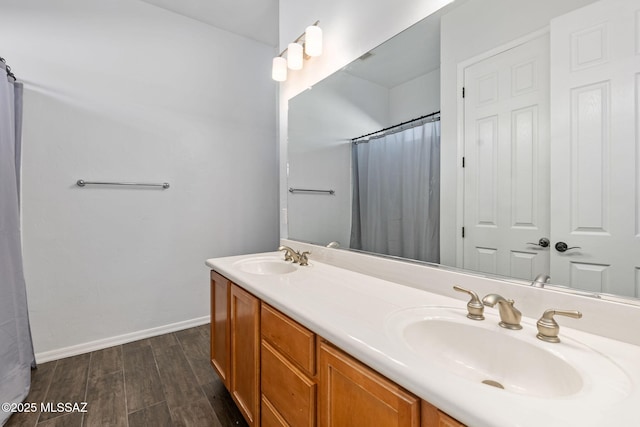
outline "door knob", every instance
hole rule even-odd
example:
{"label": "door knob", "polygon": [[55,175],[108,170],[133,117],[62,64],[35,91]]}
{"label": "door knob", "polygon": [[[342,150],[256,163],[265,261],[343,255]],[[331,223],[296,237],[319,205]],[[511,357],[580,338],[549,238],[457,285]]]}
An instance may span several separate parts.
{"label": "door knob", "polygon": [[564,242],[560,241],[555,244],[555,249],[559,252],[564,252],[568,250],[575,249],[581,249],[581,247],[568,247],[568,245]]}
{"label": "door knob", "polygon": [[541,248],[545,248],[549,246],[550,244],[550,240],[544,237],[542,238],[540,238],[538,243],[528,242],[526,243],[528,244],[543,247]]}

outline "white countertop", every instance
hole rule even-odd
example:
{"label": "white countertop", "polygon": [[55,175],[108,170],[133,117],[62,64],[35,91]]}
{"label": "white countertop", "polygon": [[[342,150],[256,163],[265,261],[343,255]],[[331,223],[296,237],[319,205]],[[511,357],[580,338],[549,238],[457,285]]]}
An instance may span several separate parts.
{"label": "white countertop", "polygon": [[[207,265],[387,377],[470,427],[563,427],[575,425],[584,427],[619,426],[640,427],[640,347],[561,326],[562,343],[554,344],[540,342],[539,345],[551,352],[564,344],[578,359],[582,348],[604,354],[614,368],[620,370],[624,379],[611,383],[598,372],[585,372],[587,380],[582,390],[574,395],[552,398],[532,397],[490,387],[453,374],[435,365],[426,363],[416,354],[399,345],[388,327],[386,319],[397,312],[415,307],[429,306],[450,307],[460,311],[462,318],[466,312],[464,301],[401,285],[313,260],[308,267],[299,267],[295,272],[278,275],[262,275],[247,273],[236,267],[239,261],[259,257],[282,259],[282,253],[268,253],[208,259]],[[497,309],[486,308],[483,327],[492,327],[492,322],[499,333],[535,334],[535,319],[523,317],[521,331],[508,331],[497,327]]]}

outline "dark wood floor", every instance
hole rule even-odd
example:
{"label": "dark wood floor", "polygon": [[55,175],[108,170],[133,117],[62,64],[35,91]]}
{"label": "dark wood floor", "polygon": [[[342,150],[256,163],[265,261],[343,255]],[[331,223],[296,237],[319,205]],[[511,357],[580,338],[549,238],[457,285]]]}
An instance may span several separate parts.
{"label": "dark wood floor", "polygon": [[152,426],[246,426],[246,423],[209,362],[209,324],[193,328],[81,355],[42,364],[32,372],[31,392],[25,402],[35,403],[39,409],[42,403],[74,403],[87,402],[87,412],[73,412],[69,413],[49,411],[30,413],[16,413],[9,420],[5,427],[24,426],[53,427],[90,426],[121,426],[125,427]]}

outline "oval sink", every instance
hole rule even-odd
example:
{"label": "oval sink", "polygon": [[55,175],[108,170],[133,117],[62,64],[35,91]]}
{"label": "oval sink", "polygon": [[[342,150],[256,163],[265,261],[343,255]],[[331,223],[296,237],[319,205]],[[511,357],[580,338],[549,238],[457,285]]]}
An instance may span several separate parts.
{"label": "oval sink", "polygon": [[466,318],[466,310],[443,307],[417,307],[399,311],[390,315],[386,320],[386,332],[398,345],[405,348],[419,358],[420,362],[431,365],[475,383],[502,388],[506,391],[532,397],[553,398],[573,395],[594,389],[594,382],[602,382],[606,391],[610,386],[614,393],[609,392],[611,398],[620,398],[629,392],[629,382],[625,374],[605,356],[598,352],[566,337],[561,344],[544,343],[535,338],[536,326],[523,324],[524,330],[507,330],[498,326],[499,316],[488,315],[484,321],[474,321]]}
{"label": "oval sink", "polygon": [[445,320],[430,319],[416,322],[409,325],[404,329],[403,337],[409,348],[436,363],[440,364],[451,372],[476,382],[483,383],[517,393],[543,397],[557,397],[571,395],[580,391],[583,386],[582,378],[574,368],[559,357],[530,343],[521,341],[510,336],[508,331],[494,331]]}
{"label": "oval sink", "polygon": [[250,258],[252,259],[241,260],[234,265],[241,270],[247,273],[259,275],[279,275],[291,273],[297,270],[297,267],[293,264],[280,259],[266,258]]}

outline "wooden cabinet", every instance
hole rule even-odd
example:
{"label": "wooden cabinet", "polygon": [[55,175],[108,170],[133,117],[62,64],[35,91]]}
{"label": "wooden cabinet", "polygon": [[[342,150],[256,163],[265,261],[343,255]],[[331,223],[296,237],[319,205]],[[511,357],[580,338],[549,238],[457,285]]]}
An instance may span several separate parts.
{"label": "wooden cabinet", "polygon": [[421,401],[421,427],[465,427],[464,425],[438,409],[434,406],[425,401]]}
{"label": "wooden cabinet", "polygon": [[319,400],[319,427],[367,427],[371,426],[400,427],[420,427],[420,400],[345,353],[322,341],[319,351],[319,383],[320,387]]}
{"label": "wooden cabinet", "polygon": [[211,270],[211,363],[228,389],[250,427],[368,427],[373,426],[396,427],[465,427],[457,421],[428,403],[421,400],[329,343],[282,313],[270,306],[216,272]]}
{"label": "wooden cabinet", "polygon": [[250,426],[259,426],[260,398],[260,383],[259,379],[260,371],[260,300],[236,285],[232,283],[230,294],[230,330],[231,356],[230,393]]}
{"label": "wooden cabinet", "polygon": [[266,304],[262,302],[261,317],[262,338],[261,357],[262,427],[274,426],[311,427],[316,426],[316,390],[315,369],[316,365],[315,334]]}
{"label": "wooden cabinet", "polygon": [[260,300],[214,271],[211,271],[211,363],[233,398],[250,427],[259,427],[260,399],[259,377],[260,371]]}
{"label": "wooden cabinet", "polygon": [[289,425],[282,417],[269,401],[263,395],[262,399],[261,414],[261,427],[290,427]]}
{"label": "wooden cabinet", "polygon": [[214,271],[211,271],[211,350],[211,363],[226,387],[229,388],[230,339],[230,330],[229,307],[231,283],[230,281]]}
{"label": "wooden cabinet", "polygon": [[316,336],[314,333],[267,304],[263,302],[261,312],[261,331],[263,339],[267,341],[290,359],[293,363],[310,376],[314,376],[316,369]]}

